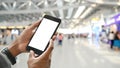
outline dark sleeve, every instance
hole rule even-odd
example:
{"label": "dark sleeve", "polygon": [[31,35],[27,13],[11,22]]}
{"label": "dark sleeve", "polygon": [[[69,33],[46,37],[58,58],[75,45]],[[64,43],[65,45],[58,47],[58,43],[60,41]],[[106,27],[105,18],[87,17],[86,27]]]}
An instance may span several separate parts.
{"label": "dark sleeve", "polygon": [[5,55],[0,52],[0,68],[11,68],[11,64],[9,60]]}

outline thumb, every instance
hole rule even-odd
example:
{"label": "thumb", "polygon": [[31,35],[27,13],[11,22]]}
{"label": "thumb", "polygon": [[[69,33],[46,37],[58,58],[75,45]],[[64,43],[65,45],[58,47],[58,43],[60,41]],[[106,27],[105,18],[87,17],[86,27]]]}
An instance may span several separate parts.
{"label": "thumb", "polygon": [[32,24],[29,28],[32,30],[33,30],[39,25],[41,21],[39,19],[38,21]]}
{"label": "thumb", "polygon": [[34,51],[30,50],[29,58],[34,58],[35,56],[35,55]]}
{"label": "thumb", "polygon": [[[47,49],[46,50],[41,56],[48,57],[49,57],[54,47],[53,46],[53,40],[51,38],[50,43]],[[39,56],[39,58],[40,58],[40,57]]]}

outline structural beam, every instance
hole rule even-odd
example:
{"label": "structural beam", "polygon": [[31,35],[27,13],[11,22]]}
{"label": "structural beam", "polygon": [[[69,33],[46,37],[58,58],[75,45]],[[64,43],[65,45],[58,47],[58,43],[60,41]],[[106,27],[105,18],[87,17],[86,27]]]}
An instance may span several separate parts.
{"label": "structural beam", "polygon": [[[24,14],[28,13],[26,14],[31,13],[39,13],[49,11],[58,11],[60,8],[62,10],[72,8],[70,7],[75,8],[76,8],[82,5],[90,6],[89,5],[91,4],[75,4],[67,5],[63,7],[59,7],[55,6],[57,7],[52,7],[40,9],[34,9],[36,10],[30,9],[29,10],[27,9],[21,10],[19,9],[21,8],[28,4],[27,2],[23,4],[19,7],[18,8],[16,8],[20,10],[14,10],[12,11],[6,10],[2,10],[1,9],[0,14]],[[8,8],[7,6],[6,9]]]}
{"label": "structural beam", "polygon": [[[63,0],[57,0],[57,6],[59,7],[63,7]],[[64,17],[63,9],[59,9],[59,14],[62,20]]]}
{"label": "structural beam", "polygon": [[120,6],[120,2],[116,2],[118,1],[115,2],[114,0],[113,1],[109,1],[99,0],[85,0],[88,2],[100,4],[105,5],[109,5]]}
{"label": "structural beam", "polygon": [[3,7],[7,10],[9,10],[8,4],[7,6],[5,2],[2,2]]}

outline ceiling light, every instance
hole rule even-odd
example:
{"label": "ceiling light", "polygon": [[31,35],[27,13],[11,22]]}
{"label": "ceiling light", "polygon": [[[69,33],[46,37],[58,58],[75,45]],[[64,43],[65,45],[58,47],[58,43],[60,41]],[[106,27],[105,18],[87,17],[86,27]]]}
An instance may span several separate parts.
{"label": "ceiling light", "polygon": [[4,26],[0,26],[1,29],[6,29],[8,27]]}
{"label": "ceiling light", "polygon": [[29,6],[33,5],[32,4],[32,1],[29,1]]}
{"label": "ceiling light", "polygon": [[86,6],[80,6],[75,14],[73,18],[77,18],[81,15],[84,10],[85,10]]}
{"label": "ceiling light", "polygon": [[85,3],[85,1],[80,2],[83,3]]}
{"label": "ceiling light", "polygon": [[65,0],[63,1],[70,2],[75,2],[77,0]]}
{"label": "ceiling light", "polygon": [[93,7],[94,7],[98,6],[95,4],[90,5]]}
{"label": "ceiling light", "polygon": [[74,24],[72,22],[70,25],[70,28],[73,28],[74,26]]}
{"label": "ceiling light", "polygon": [[104,3],[104,1],[102,0],[96,0],[96,2],[100,3]]}
{"label": "ceiling light", "polygon": [[120,5],[120,2],[118,2],[117,5]]}
{"label": "ceiling light", "polygon": [[81,19],[85,18],[88,13],[90,13],[90,11],[94,8],[90,7],[80,16]]}

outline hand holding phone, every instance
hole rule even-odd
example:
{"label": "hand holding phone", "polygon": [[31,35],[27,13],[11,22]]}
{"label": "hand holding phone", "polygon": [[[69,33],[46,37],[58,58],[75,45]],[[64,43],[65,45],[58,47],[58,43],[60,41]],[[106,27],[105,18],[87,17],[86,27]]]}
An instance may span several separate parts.
{"label": "hand holding phone", "polygon": [[28,44],[27,49],[27,50],[31,51],[29,50],[33,50],[36,54],[40,55],[41,54],[45,51],[48,46],[50,39],[52,38],[56,31],[61,22],[61,20],[57,18],[47,15],[45,15],[42,20],[35,32],[32,37]]}

